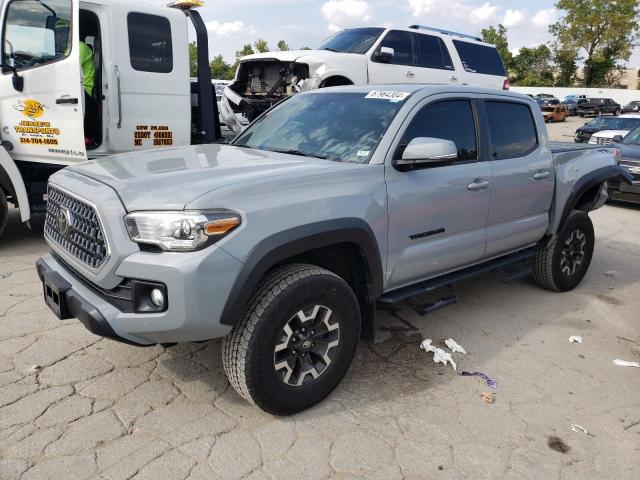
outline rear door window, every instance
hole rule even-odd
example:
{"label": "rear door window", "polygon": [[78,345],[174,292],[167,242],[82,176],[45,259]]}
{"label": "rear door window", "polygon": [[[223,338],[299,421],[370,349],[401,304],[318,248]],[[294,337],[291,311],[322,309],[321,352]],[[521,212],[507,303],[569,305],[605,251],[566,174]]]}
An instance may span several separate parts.
{"label": "rear door window", "polygon": [[173,69],[172,31],[170,21],[165,17],[133,12],[128,15],[128,29],[130,56],[133,69],[144,72],[163,73],[170,73]]}
{"label": "rear door window", "polygon": [[454,45],[460,57],[463,67],[467,72],[505,77],[506,71],[501,58],[496,48],[458,40],[453,40]]}
{"label": "rear door window", "polygon": [[418,33],[414,34],[416,53],[416,66],[429,68],[453,70],[454,68],[449,52],[444,42],[439,37]]}
{"label": "rear door window", "polygon": [[[390,63],[398,65],[411,65],[413,62],[413,55],[411,33],[409,32],[392,30],[385,36],[378,48],[378,52],[382,47],[394,48],[394,57]],[[376,61],[374,57],[373,61]]]}
{"label": "rear door window", "polygon": [[475,122],[472,106],[470,100],[452,100],[433,103],[421,109],[411,122],[402,139],[400,149],[395,157],[401,157],[403,149],[411,140],[421,137],[428,137],[449,140],[455,143],[458,150],[458,161],[473,161],[478,159],[478,146]]}
{"label": "rear door window", "polygon": [[533,115],[529,106],[521,103],[498,101],[486,101],[485,105],[491,139],[491,154],[494,159],[502,159],[526,156],[536,149],[538,142],[537,132]]}

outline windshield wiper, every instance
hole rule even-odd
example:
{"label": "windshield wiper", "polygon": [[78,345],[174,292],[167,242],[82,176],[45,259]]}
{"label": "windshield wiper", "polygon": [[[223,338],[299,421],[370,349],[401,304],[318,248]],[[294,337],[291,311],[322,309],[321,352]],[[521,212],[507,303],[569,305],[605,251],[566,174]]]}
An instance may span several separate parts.
{"label": "windshield wiper", "polygon": [[337,50],[332,48],[326,47],[324,47],[323,50],[339,53],[341,53]]}
{"label": "windshield wiper", "polygon": [[307,152],[305,152],[295,149],[274,149],[264,148],[264,150],[272,151],[272,152],[288,154],[301,156],[321,159],[325,160],[329,158],[328,157]]}

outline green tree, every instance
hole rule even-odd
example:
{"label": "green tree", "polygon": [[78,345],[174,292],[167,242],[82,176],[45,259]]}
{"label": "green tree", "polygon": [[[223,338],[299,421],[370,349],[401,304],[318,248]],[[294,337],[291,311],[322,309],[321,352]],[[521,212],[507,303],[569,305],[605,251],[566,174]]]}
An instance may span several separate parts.
{"label": "green tree", "polygon": [[256,52],[263,53],[268,52],[270,51],[268,45],[267,41],[262,39],[259,39],[255,41],[254,45]]}
{"label": "green tree", "polygon": [[232,65],[226,62],[222,56],[223,55],[218,55],[213,58],[210,65],[211,69],[212,78],[226,80],[233,79],[235,72]]}
{"label": "green tree", "polygon": [[638,41],[639,27],[638,22],[639,0],[558,0],[555,7],[564,11],[564,16],[556,23],[550,26],[550,30],[563,49],[577,52],[581,50],[585,51],[583,81],[585,87],[605,86],[619,68],[620,62],[628,60],[634,47]]}
{"label": "green tree", "polygon": [[541,87],[554,85],[554,76],[552,62],[552,53],[548,46],[544,45],[533,48],[522,47],[517,55],[513,59],[513,81],[515,85],[522,86],[536,86]]}
{"label": "green tree", "polygon": [[237,51],[236,52],[236,58],[239,59],[245,56],[254,54],[255,52],[253,49],[251,44],[245,44],[241,50]]}
{"label": "green tree", "polygon": [[556,72],[554,86],[561,87],[570,87],[575,84],[578,67],[577,62],[582,59],[578,55],[577,51],[573,49],[564,47],[557,42],[552,45],[553,60]]}
{"label": "green tree", "polygon": [[279,50],[282,51],[288,51],[290,50],[288,45],[284,40],[280,40],[277,45]]}
{"label": "green tree", "polygon": [[189,42],[189,51],[190,73],[190,77],[197,77],[197,46],[196,42]]}
{"label": "green tree", "polygon": [[513,55],[509,49],[507,34],[507,29],[501,23],[497,27],[491,26],[482,30],[481,34],[484,42],[495,45],[505,65],[507,72],[511,72],[513,65]]}

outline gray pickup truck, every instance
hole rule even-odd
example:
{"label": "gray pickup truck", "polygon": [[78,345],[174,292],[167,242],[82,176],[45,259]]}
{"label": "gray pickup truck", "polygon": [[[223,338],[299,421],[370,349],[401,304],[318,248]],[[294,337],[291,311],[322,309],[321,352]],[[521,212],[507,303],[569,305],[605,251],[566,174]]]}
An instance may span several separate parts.
{"label": "gray pickup truck", "polygon": [[453,293],[429,303],[424,298],[471,276],[494,270],[531,273],[535,282],[546,289],[565,292],[577,286],[588,270],[594,247],[594,229],[587,213],[606,202],[608,180],[630,181],[630,174],[618,165],[618,149],[550,143],[544,121],[534,100],[524,95],[469,87],[402,85],[329,88],[296,95],[264,113],[229,145],[194,146],[119,155],[65,169],[50,178],[45,234],[52,251],[37,262],[47,304],[62,319],[77,318],[93,333],[139,346],[199,341],[223,337],[223,366],[231,383],[244,398],[272,414],[288,414],[310,407],[330,393],[349,368],[359,339],[373,336],[376,305],[409,301],[422,313],[453,302]]}

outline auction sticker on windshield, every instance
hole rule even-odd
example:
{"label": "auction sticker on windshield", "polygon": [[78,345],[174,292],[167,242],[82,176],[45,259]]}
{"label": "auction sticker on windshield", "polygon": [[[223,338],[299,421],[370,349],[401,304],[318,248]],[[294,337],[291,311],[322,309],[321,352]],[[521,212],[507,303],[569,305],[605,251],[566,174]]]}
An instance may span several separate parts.
{"label": "auction sticker on windshield", "polygon": [[370,99],[377,99],[388,100],[392,102],[399,102],[404,100],[411,94],[407,92],[397,91],[373,90],[366,95],[365,98]]}

